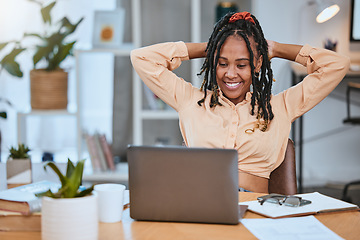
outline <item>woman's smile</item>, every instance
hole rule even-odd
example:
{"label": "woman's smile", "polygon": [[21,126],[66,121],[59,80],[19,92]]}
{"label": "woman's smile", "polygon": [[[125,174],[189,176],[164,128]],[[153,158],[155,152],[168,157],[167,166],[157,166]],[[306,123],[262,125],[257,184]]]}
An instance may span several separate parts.
{"label": "woman's smile", "polygon": [[230,89],[235,89],[241,86],[241,82],[225,82],[226,86]]}

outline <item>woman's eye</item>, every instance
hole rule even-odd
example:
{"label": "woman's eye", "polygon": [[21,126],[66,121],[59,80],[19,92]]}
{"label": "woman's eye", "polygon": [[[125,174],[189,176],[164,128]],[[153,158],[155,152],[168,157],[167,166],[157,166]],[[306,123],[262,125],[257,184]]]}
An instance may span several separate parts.
{"label": "woman's eye", "polygon": [[219,66],[224,67],[228,65],[225,63],[219,63]]}
{"label": "woman's eye", "polygon": [[246,66],[247,65],[242,64],[238,64],[240,65],[236,65],[240,68],[242,68]]}

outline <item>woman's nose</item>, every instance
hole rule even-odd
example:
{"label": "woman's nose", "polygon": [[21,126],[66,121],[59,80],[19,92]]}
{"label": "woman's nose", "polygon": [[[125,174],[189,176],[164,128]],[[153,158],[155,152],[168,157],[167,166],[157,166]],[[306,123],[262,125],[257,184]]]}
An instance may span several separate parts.
{"label": "woman's nose", "polygon": [[236,77],[236,72],[234,68],[230,66],[229,67],[226,72],[225,75],[225,76],[229,78],[233,78]]}

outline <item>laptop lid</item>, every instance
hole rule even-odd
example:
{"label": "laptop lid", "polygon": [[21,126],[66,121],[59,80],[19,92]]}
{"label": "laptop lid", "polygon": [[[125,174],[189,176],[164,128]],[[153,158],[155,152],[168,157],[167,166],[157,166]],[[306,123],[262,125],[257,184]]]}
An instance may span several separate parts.
{"label": "laptop lid", "polygon": [[221,149],[199,148],[143,146],[129,146],[127,152],[127,157],[129,165],[130,214],[131,218],[138,220],[215,223],[228,224],[237,224],[239,220],[238,195],[238,182],[237,151],[233,149]]}

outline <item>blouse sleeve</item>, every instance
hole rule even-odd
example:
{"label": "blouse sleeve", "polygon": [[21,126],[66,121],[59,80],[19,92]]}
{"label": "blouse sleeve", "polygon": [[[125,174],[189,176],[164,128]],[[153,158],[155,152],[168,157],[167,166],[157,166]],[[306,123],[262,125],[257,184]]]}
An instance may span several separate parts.
{"label": "blouse sleeve", "polygon": [[328,95],[329,95],[342,80],[348,71],[350,64],[349,58],[332,51],[323,49],[314,48],[306,44],[300,51],[295,61],[306,67],[308,75],[303,79],[303,81],[281,93],[288,115],[292,122],[299,117],[311,109],[324,99]]}
{"label": "blouse sleeve", "polygon": [[153,93],[176,110],[179,111],[179,109],[187,99],[187,101],[192,98],[192,85],[176,75],[172,71],[180,66],[182,61],[189,60],[187,48],[184,42],[170,42],[166,43],[157,44],[133,50],[131,53],[131,59],[133,67],[145,84],[151,89]]}

